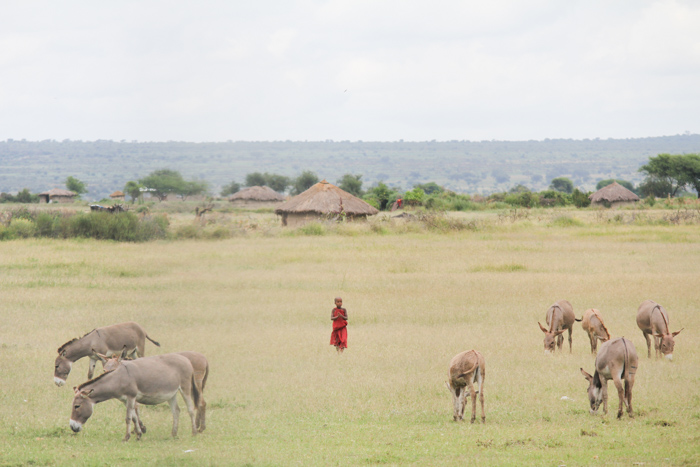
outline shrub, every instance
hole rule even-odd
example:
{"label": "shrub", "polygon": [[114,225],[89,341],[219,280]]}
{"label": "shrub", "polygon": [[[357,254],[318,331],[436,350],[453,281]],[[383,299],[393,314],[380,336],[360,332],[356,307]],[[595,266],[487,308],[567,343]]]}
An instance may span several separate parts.
{"label": "shrub", "polygon": [[30,220],[26,219],[18,218],[14,218],[11,222],[9,227],[10,235],[14,238],[27,238],[34,237],[36,233],[36,226],[34,222]]}
{"label": "shrub", "polygon": [[575,227],[582,226],[585,224],[581,220],[577,219],[571,217],[566,215],[562,215],[557,217],[550,222],[550,226],[567,227]]}
{"label": "shrub", "polygon": [[317,236],[322,236],[326,234],[326,229],[321,223],[315,222],[311,222],[304,225],[297,230],[304,235]]}

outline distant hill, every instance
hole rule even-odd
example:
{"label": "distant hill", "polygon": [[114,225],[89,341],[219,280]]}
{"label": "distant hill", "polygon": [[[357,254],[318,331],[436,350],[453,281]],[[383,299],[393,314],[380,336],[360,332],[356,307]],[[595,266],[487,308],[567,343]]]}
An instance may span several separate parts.
{"label": "distant hill", "polygon": [[164,168],[178,170],[185,178],[206,180],[217,195],[221,186],[233,180],[240,182],[251,172],[266,172],[295,176],[307,169],[333,183],[346,173],[362,174],[365,188],[379,181],[404,189],[411,188],[414,184],[432,181],[458,192],[488,194],[522,184],[536,191],[546,188],[553,177],[569,176],[579,188],[593,190],[598,180],[617,177],[638,184],[642,178],[636,170],[651,157],[661,153],[700,153],[700,134],[626,139],[587,140],[556,139],[540,141],[354,142],[347,141],[295,142],[291,141],[198,143],[176,142],[55,141],[47,140],[38,142],[11,140],[0,142],[0,192],[15,192],[26,187],[36,193],[64,185],[65,178],[72,175],[89,184],[86,199],[100,199],[123,187],[127,181],[142,178],[154,170]]}

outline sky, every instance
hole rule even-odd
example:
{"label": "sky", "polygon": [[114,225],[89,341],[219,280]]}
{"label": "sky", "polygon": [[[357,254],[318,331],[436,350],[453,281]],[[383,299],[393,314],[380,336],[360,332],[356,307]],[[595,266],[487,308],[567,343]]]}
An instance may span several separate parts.
{"label": "sky", "polygon": [[153,0],[87,1],[4,1],[0,18],[0,140],[169,141],[364,141],[537,140],[561,138],[630,138],[700,133],[700,1],[458,0],[343,0],[313,1]]}

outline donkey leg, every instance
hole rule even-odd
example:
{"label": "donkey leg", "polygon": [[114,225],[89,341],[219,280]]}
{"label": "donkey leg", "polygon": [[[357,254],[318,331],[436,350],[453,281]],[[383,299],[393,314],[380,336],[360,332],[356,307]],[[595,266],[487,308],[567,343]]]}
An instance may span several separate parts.
{"label": "donkey leg", "polygon": [[170,406],[173,417],[172,437],[177,438],[178,427],[179,421],[179,415],[180,411],[179,407],[177,403],[177,394],[175,394],[168,402]]}
{"label": "donkey leg", "polygon": [[572,353],[572,328],[571,326],[568,330],[568,340],[570,348],[570,353]]}
{"label": "donkey leg", "polygon": [[196,419],[197,428],[200,433],[206,429],[205,419],[206,413],[206,403],[201,393],[200,395],[200,404],[197,410],[197,421]]}
{"label": "donkey leg", "polygon": [[192,434],[195,435],[197,434],[197,429],[195,417],[195,412],[193,399],[190,393],[187,393],[180,388],[180,392],[186,405],[186,407],[190,416],[192,428]]}
{"label": "donkey leg", "polygon": [[135,425],[134,427],[137,435],[137,439],[140,439],[141,435],[141,431],[138,425],[134,408],[136,403],[135,399],[129,398],[125,401],[126,411],[126,432],[124,440],[123,438],[124,443],[130,439],[130,424],[133,419]]}
{"label": "donkey leg", "polygon": [[647,345],[648,353],[648,357],[649,359],[651,355],[650,351],[651,345],[651,341],[649,333],[644,332],[643,334],[645,338]]}
{"label": "donkey leg", "polygon": [[627,406],[628,413],[630,417],[634,417],[633,413],[632,402],[632,390],[634,383],[634,374],[630,374],[625,380],[625,395]]}
{"label": "donkey leg", "polygon": [[482,422],[485,423],[485,418],[484,397],[483,385],[484,383],[484,377],[480,370],[478,379],[479,387],[479,396],[481,407]]}
{"label": "donkey leg", "polygon": [[619,406],[617,416],[619,418],[621,418],[623,411],[623,407],[625,404],[625,395],[623,385],[620,377],[613,372],[613,382],[617,390],[618,394],[619,402]]}
{"label": "donkey leg", "polygon": [[591,347],[591,352],[594,356],[597,352],[597,337],[593,334],[589,334],[589,338]]}
{"label": "donkey leg", "polygon": [[[474,423],[476,416],[476,400],[477,396],[472,382],[470,381],[469,380],[468,386],[469,394],[471,402],[472,407],[471,408],[471,418],[469,422]],[[466,390],[465,392],[465,406],[466,404]]]}

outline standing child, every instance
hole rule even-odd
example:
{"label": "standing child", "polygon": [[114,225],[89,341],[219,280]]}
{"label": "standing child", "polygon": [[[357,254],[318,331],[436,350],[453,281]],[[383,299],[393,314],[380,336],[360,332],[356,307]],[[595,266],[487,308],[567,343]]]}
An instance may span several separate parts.
{"label": "standing child", "polygon": [[332,311],[331,315],[331,319],[333,322],[333,330],[331,335],[330,344],[335,346],[338,354],[343,353],[343,351],[347,346],[347,323],[348,317],[346,309],[342,307],[342,298],[338,297],[335,300],[335,307]]}

